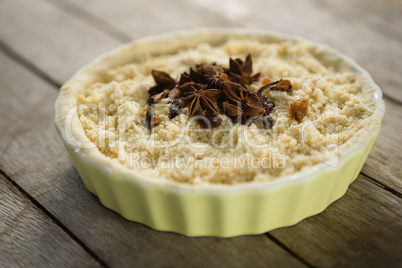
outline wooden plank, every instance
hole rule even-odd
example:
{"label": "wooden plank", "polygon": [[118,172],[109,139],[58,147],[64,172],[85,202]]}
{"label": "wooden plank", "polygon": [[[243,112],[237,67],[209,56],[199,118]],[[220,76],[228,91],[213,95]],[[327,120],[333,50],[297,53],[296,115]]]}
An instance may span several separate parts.
{"label": "wooden plank", "polygon": [[[402,77],[396,72],[392,70],[402,70],[402,35],[398,34],[392,35],[388,34],[387,25],[377,24],[375,32],[372,27],[367,27],[367,24],[376,23],[372,16],[358,17],[352,12],[344,12],[331,6],[320,0],[285,1],[267,0],[252,0],[245,2],[235,1],[238,11],[236,16],[232,15],[233,6],[218,1],[206,0],[197,0],[192,3],[197,3],[204,8],[228,19],[235,19],[235,23],[248,27],[270,29],[282,32],[293,33],[318,42],[326,43],[353,58],[370,72],[374,79],[382,88],[384,92],[392,98],[401,102],[400,86],[402,82]],[[401,28],[395,22],[400,20],[396,18],[391,21],[394,28]],[[399,12],[388,14],[399,18]],[[387,5],[382,2],[376,1],[380,4]]]}
{"label": "wooden plank", "polygon": [[376,25],[381,25],[381,30],[387,30],[389,34],[402,34],[402,18],[400,15],[402,12],[402,2],[397,0],[384,2],[380,1],[372,0],[347,0],[325,1],[320,0],[324,3],[348,13],[358,17],[364,20],[372,22],[369,26],[373,27],[378,29]]}
{"label": "wooden plank", "polygon": [[58,83],[62,83],[70,77],[77,70],[95,57],[102,53],[110,50],[120,44],[115,39],[53,6],[47,2],[42,0],[33,1],[15,0],[5,0],[1,2],[0,15],[0,40],[47,74]]}
{"label": "wooden plank", "polygon": [[357,180],[352,184],[344,197],[334,203],[318,216],[309,218],[292,227],[279,229],[269,233],[275,237],[300,256],[311,263],[319,267],[399,267],[402,263],[402,256],[400,252],[402,245],[402,199],[380,188],[359,176]]}
{"label": "wooden plank", "polygon": [[80,18],[100,29],[109,33],[111,32],[111,28],[133,39],[146,36],[163,33],[175,30],[186,29],[198,27],[234,26],[233,22],[223,17],[199,8],[190,1],[177,0],[163,1],[140,1],[120,0],[113,4],[107,0],[88,0],[84,2],[77,0],[58,0],[51,2],[63,9]]}
{"label": "wooden plank", "polygon": [[0,267],[90,267],[100,267],[100,265],[81,247],[58,226],[33,204],[13,186],[0,173]]}
{"label": "wooden plank", "polygon": [[402,169],[401,165],[402,161],[401,144],[402,146],[402,135],[400,134],[402,131],[402,106],[389,101],[385,99],[386,109],[386,114],[382,123],[382,130],[365,163],[362,170],[363,173],[379,181],[389,187],[394,189],[400,193],[402,193],[402,181],[401,179]]}
{"label": "wooden plank", "polygon": [[107,264],[113,266],[149,266],[156,267],[176,266],[180,267],[208,265],[218,267],[223,265],[236,267],[249,265],[263,268],[267,265],[297,267],[305,266],[302,262],[288,253],[274,242],[263,235],[227,239],[205,238],[189,238],[174,234],[154,231],[140,224],[130,222],[102,206],[96,197],[86,190],[62,145],[53,125],[54,112],[53,107],[57,94],[55,90],[22,67],[0,53],[0,110],[10,115],[0,121],[0,148],[1,152],[0,167],[19,185],[42,205]]}

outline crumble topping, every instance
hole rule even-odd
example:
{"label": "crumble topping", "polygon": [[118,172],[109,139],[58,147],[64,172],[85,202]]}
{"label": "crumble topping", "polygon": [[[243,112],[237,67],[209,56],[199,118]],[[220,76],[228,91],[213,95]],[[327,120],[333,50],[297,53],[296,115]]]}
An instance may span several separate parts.
{"label": "crumble topping", "polygon": [[[162,178],[191,184],[208,183],[220,183],[229,184],[253,181],[268,181],[303,170],[319,163],[328,161],[338,154],[351,138],[368,123],[373,112],[373,104],[369,91],[354,72],[339,69],[331,62],[320,57],[315,48],[307,43],[287,41],[278,43],[265,43],[249,40],[232,40],[218,46],[203,43],[192,49],[183,49],[172,55],[151,56],[147,55],[135,62],[107,71],[104,81],[95,83],[78,97],[79,118],[88,137],[102,153],[126,166],[155,179]],[[270,114],[276,123],[266,129],[261,121],[253,121],[248,124],[239,124],[224,113],[220,114],[220,123],[212,128],[204,128],[196,118],[190,116],[189,107],[181,107],[180,111],[172,117],[172,106],[177,105],[165,94],[154,97],[151,114],[148,90],[156,85],[151,70],[162,70],[178,81],[181,74],[200,64],[215,63],[223,68],[229,68],[229,58],[245,58],[250,52],[253,60],[253,72],[261,74],[248,85],[250,92],[256,92],[270,81],[287,80],[291,82],[292,92],[272,90],[265,91],[266,96],[276,104]],[[294,107],[303,107],[304,111],[295,110]]]}

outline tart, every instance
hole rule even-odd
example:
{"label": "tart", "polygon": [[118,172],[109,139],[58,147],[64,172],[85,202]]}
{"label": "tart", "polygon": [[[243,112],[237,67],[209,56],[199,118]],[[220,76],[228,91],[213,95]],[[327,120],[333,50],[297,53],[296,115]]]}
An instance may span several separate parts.
{"label": "tart", "polygon": [[88,189],[97,196],[104,205],[130,220],[145,224],[157,230],[170,231],[191,236],[231,236],[263,233],[279,227],[292,225],[307,217],[323,211],[329,204],[343,195],[352,181],[357,177],[378,134],[385,109],[381,91],[367,72],[352,60],[326,46],[311,42],[298,37],[266,31],[238,29],[197,29],[144,38],[122,46],[98,58],[78,72],[63,85],[56,103],[56,127],[69,154]]}

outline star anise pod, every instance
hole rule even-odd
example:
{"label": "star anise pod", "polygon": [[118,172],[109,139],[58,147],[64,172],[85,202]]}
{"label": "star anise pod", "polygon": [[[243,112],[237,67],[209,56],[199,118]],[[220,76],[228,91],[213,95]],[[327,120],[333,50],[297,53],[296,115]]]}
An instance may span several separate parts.
{"label": "star anise pod", "polygon": [[230,66],[230,70],[229,75],[231,81],[241,84],[243,86],[244,86],[248,85],[257,80],[259,79],[260,73],[252,74],[252,61],[251,56],[252,55],[248,54],[245,61],[244,62],[240,59],[238,58],[234,60],[231,57],[229,62]]}
{"label": "star anise pod", "polygon": [[141,119],[141,123],[146,127],[149,129],[151,129],[156,126],[159,125],[160,121],[160,117],[159,116],[155,116],[154,111],[155,110],[151,107],[153,106],[149,106],[147,110],[145,120],[143,119]]}
{"label": "star anise pod", "polygon": [[219,66],[218,67],[215,63],[211,64],[205,63],[203,64],[197,65],[196,72],[200,73],[204,75],[208,73],[221,73],[225,71]]}
{"label": "star anise pod", "polygon": [[301,123],[303,119],[306,115],[308,110],[308,103],[309,103],[308,99],[300,99],[290,104],[289,108],[289,112],[292,118],[293,118],[299,123]]}
{"label": "star anise pod", "polygon": [[169,114],[169,119],[172,119],[181,113],[181,100],[179,99],[175,99],[171,104]]}
{"label": "star anise pod", "polygon": [[171,90],[175,88],[176,86],[176,81],[167,73],[162,71],[156,70],[152,70],[151,73],[156,83],[156,85],[148,89],[148,92],[150,96],[148,100],[148,104],[153,104],[158,102],[163,98],[164,98],[168,95],[166,91],[164,90]]}
{"label": "star anise pod", "polygon": [[266,115],[262,117],[262,123],[263,121],[264,128],[269,129],[270,129],[274,126],[275,122],[275,120],[271,117],[267,115]]}
{"label": "star anise pod", "polygon": [[196,118],[197,123],[202,127],[205,128],[213,128],[217,127],[221,124],[222,120],[223,119],[219,116],[218,115],[209,113],[205,110]]}
{"label": "star anise pod", "polygon": [[178,85],[177,85],[169,92],[168,96],[169,100],[169,102],[175,101],[173,100],[178,99],[181,97],[182,93]]}
{"label": "star anise pod", "polygon": [[258,95],[262,95],[260,94],[267,89],[274,90],[287,91],[291,91],[292,87],[291,82],[288,80],[283,80],[281,79],[276,81],[263,85],[257,92]]}
{"label": "star anise pod", "polygon": [[191,90],[182,93],[185,95],[182,98],[183,106],[185,107],[189,106],[189,117],[200,114],[204,110],[212,114],[218,113],[218,111],[214,104],[221,95],[221,91],[217,89],[206,89],[205,86],[200,88],[199,86],[191,85],[190,84]]}
{"label": "star anise pod", "polygon": [[239,122],[241,118],[241,123],[245,123],[248,119],[252,118],[256,118],[261,116],[265,114],[266,110],[263,102],[257,94],[248,90],[237,83],[231,82],[224,82],[223,85],[223,89],[226,95],[229,100],[228,102],[223,103],[223,109],[225,113],[231,118],[233,122]]}
{"label": "star anise pod", "polygon": [[192,81],[196,83],[199,83],[204,84],[205,82],[205,78],[203,73],[201,72],[196,71],[192,68],[190,68],[190,73],[189,75]]}
{"label": "star anise pod", "polygon": [[291,82],[288,80],[284,80],[280,79],[279,81],[274,87],[270,88],[270,90],[274,90],[287,91],[291,91],[292,87]]}
{"label": "star anise pod", "polygon": [[[292,86],[289,80],[279,80],[272,83],[269,78],[265,78],[262,82],[263,86],[256,92],[251,92],[248,86],[259,78],[260,73],[253,74],[252,69],[252,61],[251,56],[249,53],[244,61],[238,58],[229,60],[229,68],[225,68],[220,66],[215,63],[210,64],[206,63],[196,65],[195,69],[190,68],[189,73],[185,72],[181,74],[179,81],[177,82],[166,72],[156,70],[152,70],[152,75],[156,83],[156,85],[148,89],[150,96],[148,101],[150,105],[158,102],[162,99],[168,97],[170,104],[169,118],[172,119],[181,113],[181,107],[189,107],[189,117],[200,115],[196,120],[202,127],[217,127],[223,119],[217,115],[219,111],[223,111],[234,123],[238,122],[244,124],[247,120],[254,119],[262,120],[264,127],[270,129],[276,121],[268,115],[273,111],[275,104],[263,92],[267,89],[273,90],[290,91]],[[148,109],[146,119],[142,122],[150,129],[159,123],[159,117],[154,116],[152,111]],[[289,110],[297,121],[303,111],[301,108],[292,109],[298,105],[296,102]]]}
{"label": "star anise pod", "polygon": [[156,70],[152,70],[151,73],[155,81],[158,86],[163,88],[164,89],[168,89],[170,90],[174,88],[176,84],[176,81],[167,73],[162,71]]}
{"label": "star anise pod", "polygon": [[185,72],[181,74],[180,77],[178,84],[178,86],[181,86],[186,83],[192,82],[190,75],[186,72]]}
{"label": "star anise pod", "polygon": [[157,103],[162,99],[165,97],[166,97],[167,93],[163,91],[164,92],[158,93],[160,94],[151,95],[148,99],[148,104],[153,104]]}
{"label": "star anise pod", "polygon": [[265,115],[269,115],[273,110],[275,106],[275,103],[273,101],[269,100],[268,96],[265,94],[261,94],[259,97],[263,104],[265,111]]}
{"label": "star anise pod", "polygon": [[205,77],[208,84],[212,87],[220,88],[222,87],[222,83],[225,82],[230,81],[228,76],[226,73],[222,72],[213,72],[205,74]]}
{"label": "star anise pod", "polygon": [[164,88],[158,85],[157,85],[150,87],[148,90],[148,94],[151,96],[159,94],[163,92],[164,90]]}

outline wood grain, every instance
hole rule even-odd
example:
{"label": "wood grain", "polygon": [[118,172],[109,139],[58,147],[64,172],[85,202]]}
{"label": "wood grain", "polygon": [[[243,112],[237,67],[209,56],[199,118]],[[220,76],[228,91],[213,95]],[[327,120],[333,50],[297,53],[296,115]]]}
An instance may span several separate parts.
{"label": "wood grain", "polygon": [[363,20],[369,23],[369,27],[385,32],[385,34],[402,36],[402,17],[399,15],[402,14],[402,2],[398,0],[388,0],[385,5],[383,1],[368,0],[338,0],[336,1],[322,1],[331,6],[350,14],[355,17],[358,17]]}
{"label": "wood grain", "polygon": [[[373,27],[369,27],[370,23],[374,23],[368,13],[366,17],[357,17],[352,13],[347,12],[334,8],[325,1],[312,0],[294,1],[289,0],[283,1],[278,1],[274,0],[266,1],[255,0],[246,2],[249,9],[256,10],[263,10],[263,12],[250,12],[249,15],[237,20],[242,26],[272,29],[277,31],[294,33],[305,37],[312,40],[328,44],[356,60],[360,64],[370,72],[374,79],[388,96],[401,102],[400,86],[402,83],[402,77],[393,70],[402,70],[402,35],[394,35],[384,34],[386,27],[376,24],[380,30],[373,31]],[[219,10],[212,7],[211,10]],[[394,28],[399,26],[394,24]]]}
{"label": "wood grain", "polygon": [[401,150],[402,138],[401,131],[402,133],[402,106],[389,101],[385,99],[386,109],[386,114],[382,122],[382,130],[365,163],[362,170],[363,173],[379,181],[385,185],[396,190],[400,193],[402,193],[402,165],[401,167],[402,159],[402,154]]}
{"label": "wood grain", "polygon": [[0,79],[1,83],[0,98],[0,107],[10,115],[6,118],[0,121],[0,148],[1,152],[0,167],[19,185],[42,205],[76,236],[80,239],[107,264],[113,266],[149,266],[156,267],[177,266],[182,267],[191,266],[200,267],[206,265],[216,267],[227,265],[235,267],[250,265],[257,267],[264,267],[269,264],[275,266],[304,267],[304,264],[263,235],[228,239],[204,238],[188,238],[179,235],[154,231],[143,225],[127,221],[117,214],[103,207],[95,196],[87,191],[74,168],[53,126],[53,106],[57,95],[57,91],[0,53]]}
{"label": "wood grain", "polygon": [[98,263],[93,259],[70,237],[58,226],[52,221],[13,186],[0,173],[0,267],[96,267],[100,267]]}
{"label": "wood grain", "polygon": [[[345,11],[348,5],[332,1],[310,0],[293,1],[289,0],[283,1],[272,0],[228,1],[198,0],[188,1],[180,0],[152,5],[143,5],[141,10],[143,13],[136,16],[137,9],[134,3],[128,0],[120,0],[117,5],[111,6],[107,0],[95,0],[82,2],[78,0],[58,0],[57,2],[67,6],[74,5],[75,9],[80,8],[92,16],[104,18],[113,27],[133,38],[165,32],[169,30],[205,26],[227,26],[261,28],[296,34],[312,40],[328,44],[353,58],[370,72],[375,80],[389,97],[401,102],[400,86],[402,82],[402,77],[392,70],[402,70],[402,34],[392,29],[401,29],[400,4],[389,5],[388,9],[382,8],[382,15],[377,15],[376,9],[357,8],[362,5],[377,7],[383,3],[375,0],[365,1],[358,4],[355,0],[356,9]],[[161,14],[165,15],[169,13],[169,18],[159,25],[156,21]],[[388,19],[378,20],[386,15]],[[394,34],[389,34],[390,28]]]}
{"label": "wood grain", "polygon": [[344,197],[334,203],[318,216],[309,218],[292,227],[275,230],[270,233],[302,257],[318,267],[399,267],[402,263],[402,256],[400,252],[402,245],[401,235],[402,231],[402,199],[384,190],[379,190],[377,186],[360,177],[352,184]]}
{"label": "wood grain", "polygon": [[51,77],[54,80],[61,84],[73,75],[74,72],[94,58],[104,52],[108,51],[117,46],[120,42],[82,21],[57,8],[45,1],[41,0],[32,1],[16,0],[5,0],[1,2],[0,15],[0,40]]}
{"label": "wood grain", "polygon": [[233,22],[222,16],[218,16],[214,13],[210,12],[206,12],[190,1],[177,0],[163,1],[150,1],[148,2],[142,1],[119,0],[112,6],[108,0],[88,0],[84,2],[77,0],[56,0],[50,1],[64,10],[68,10],[73,16],[77,16],[103,31],[111,32],[107,27],[108,25],[131,39],[135,39],[140,37],[163,33],[174,30],[187,29],[196,27],[233,26]]}

